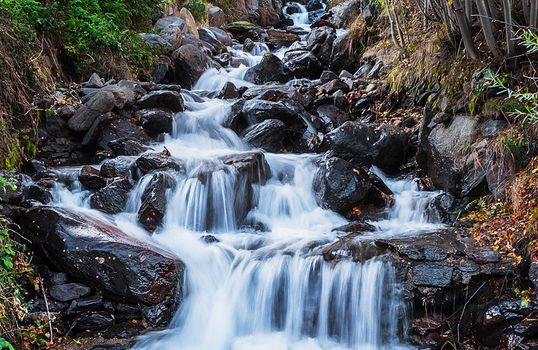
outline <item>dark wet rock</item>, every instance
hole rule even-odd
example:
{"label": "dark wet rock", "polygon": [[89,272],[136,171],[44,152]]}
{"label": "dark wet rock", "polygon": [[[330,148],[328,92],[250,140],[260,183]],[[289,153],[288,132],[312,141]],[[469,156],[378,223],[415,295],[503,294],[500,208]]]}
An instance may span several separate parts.
{"label": "dark wet rock", "polygon": [[378,126],[371,124],[349,121],[326,135],[324,142],[330,150],[340,157],[354,164],[363,164],[368,166],[373,164],[388,172],[396,171],[400,165],[406,161],[408,145],[407,135],[401,130],[395,127],[388,125]]}
{"label": "dark wet rock", "polygon": [[68,283],[66,284],[54,285],[49,288],[49,294],[55,299],[59,301],[64,302],[70,301],[89,295],[91,292],[91,288],[83,284],[79,283]]}
{"label": "dark wet rock", "polygon": [[308,11],[310,12],[320,10],[324,8],[324,7],[323,3],[319,0],[311,0],[307,1],[305,6]]}
{"label": "dark wet rock", "polygon": [[325,125],[327,131],[331,131],[340,126],[344,123],[350,120],[349,114],[334,105],[330,104],[325,104],[327,105],[322,105],[317,108],[317,113],[322,119]]}
{"label": "dark wet rock", "polygon": [[418,286],[441,287],[445,287],[449,285],[452,279],[453,271],[452,267],[445,266],[441,266],[426,264],[420,264],[413,267],[412,271],[413,275],[413,280],[414,284]]}
{"label": "dark wet rock", "polygon": [[530,267],[529,265],[529,270],[528,274],[529,280],[532,284],[535,290],[538,290],[538,262],[534,261],[536,262],[531,262]]}
{"label": "dark wet rock", "polygon": [[138,219],[142,226],[152,233],[162,222],[166,208],[166,196],[167,190],[175,186],[175,181],[173,177],[165,173],[157,173],[152,178],[150,182],[145,189],[142,195],[142,203],[138,213]]}
{"label": "dark wet rock", "polygon": [[45,129],[50,137],[63,138],[69,137],[70,133],[66,122],[59,114],[55,113],[45,118]]}
{"label": "dark wet rock", "polygon": [[317,79],[320,75],[323,70],[323,68],[321,64],[315,55],[310,52],[306,51],[307,52],[301,51],[303,52],[296,52],[292,54],[287,56],[285,60],[285,67],[290,71],[290,75],[295,78],[300,78]]}
{"label": "dark wet rock", "polygon": [[209,244],[219,243],[220,241],[219,239],[212,235],[205,235],[200,237],[200,239],[206,243]]}
{"label": "dark wet rock", "polygon": [[97,209],[105,213],[114,214],[122,212],[125,208],[128,198],[128,194],[132,187],[131,183],[126,179],[118,179],[113,182],[92,195],[90,198],[90,208]]}
{"label": "dark wet rock", "polygon": [[335,79],[333,80],[328,82],[318,87],[318,91],[328,94],[332,94],[338,91],[342,91],[345,92],[349,91],[349,87],[346,83],[339,79]]}
{"label": "dark wet rock", "polygon": [[95,93],[91,99],[85,104],[81,106],[69,120],[68,123],[69,128],[74,131],[85,131],[89,129],[97,118],[102,114],[112,111],[115,106],[115,98],[113,93],[109,91],[100,91]]}
{"label": "dark wet rock", "polygon": [[53,197],[51,191],[43,187],[36,184],[31,184],[26,190],[26,198],[31,200],[35,200],[41,203],[46,204],[52,201]]}
{"label": "dark wet rock", "polygon": [[277,152],[283,148],[284,138],[286,137],[287,129],[285,125],[281,120],[275,119],[267,119],[248,128],[242,133],[242,139],[254,147],[262,148],[268,151]]}
{"label": "dark wet rock", "polygon": [[169,133],[172,131],[173,123],[173,117],[172,112],[168,110],[158,109],[142,109],[144,110],[137,111],[136,115],[145,130],[149,134],[154,136],[163,133]]}
{"label": "dark wet rock", "polygon": [[182,171],[183,167],[173,158],[165,154],[159,153],[146,153],[139,157],[136,161],[136,165],[141,172],[145,174],[158,170],[169,170]]}
{"label": "dark wet rock", "polygon": [[83,314],[79,316],[73,320],[73,329],[78,331],[95,330],[100,330],[105,329],[113,325],[116,318],[111,314],[107,312],[89,312]]}
{"label": "dark wet rock", "polygon": [[143,144],[148,144],[152,142],[151,138],[144,130],[144,129],[130,120],[121,118],[122,119],[115,119],[103,126],[102,130],[97,140],[97,145],[102,149],[107,150],[111,149],[110,143],[119,140],[135,140]]}
{"label": "dark wet rock", "polygon": [[456,217],[453,212],[454,208],[455,200],[453,196],[447,193],[441,193],[432,198],[426,209],[426,212],[432,223],[433,222],[440,221],[447,224],[452,224],[456,221]]}
{"label": "dark wet rock", "polygon": [[271,83],[263,85],[250,87],[243,93],[243,98],[248,99],[246,100],[256,98],[269,100],[278,99],[285,97],[291,98],[296,92],[295,88],[291,86]]}
{"label": "dark wet rock", "polygon": [[242,111],[247,120],[250,125],[261,122],[268,119],[278,119],[284,121],[288,120],[294,117],[295,112],[283,103],[279,102],[275,102],[257,99],[253,99],[245,102]]}
{"label": "dark wet rock", "polygon": [[93,296],[95,297],[91,297],[73,300],[66,311],[66,315],[72,315],[90,311],[99,311],[103,309],[104,305],[102,297],[98,296]]}
{"label": "dark wet rock", "polygon": [[434,186],[454,194],[457,193],[458,185],[462,178],[465,160],[478,131],[478,122],[475,117],[463,116],[455,116],[449,126],[442,124],[436,125],[428,136],[427,161],[428,174],[432,180]]}
{"label": "dark wet rock", "polygon": [[221,27],[225,25],[227,21],[226,20],[226,16],[224,12],[221,8],[214,6],[210,8],[209,8],[207,13],[208,17],[209,25],[213,27]]}
{"label": "dark wet rock", "polygon": [[333,44],[336,38],[336,34],[335,30],[329,27],[322,27],[313,29],[306,39],[307,43],[307,49],[309,50],[318,58],[322,65],[326,66],[330,63],[332,54],[332,50]]}
{"label": "dark wet rock", "polygon": [[245,80],[255,84],[264,84],[268,82],[277,82],[284,83],[289,80],[289,73],[288,69],[284,66],[283,62],[276,56],[270,53],[266,53],[263,57],[262,61],[255,66],[248,69],[244,77]]}
{"label": "dark wet rock", "polygon": [[240,42],[244,42],[248,38],[253,40],[257,40],[260,38],[260,34],[262,30],[257,26],[251,23],[247,22],[234,22],[226,25],[223,28],[232,34],[234,38]]}
{"label": "dark wet rock", "polygon": [[31,241],[33,246],[53,265],[72,276],[87,282],[94,287],[103,291],[118,300],[127,302],[154,305],[181,295],[184,268],[181,262],[164,251],[136,239],[122,232],[101,219],[66,209],[47,207],[29,209],[19,220],[23,235]]}
{"label": "dark wet rock", "polygon": [[248,152],[246,153],[242,153],[221,157],[220,158],[223,162],[224,165],[233,167],[238,174],[247,178],[250,184],[264,184],[270,178],[271,174],[270,168],[262,152]]}
{"label": "dark wet rock", "polygon": [[174,52],[175,71],[174,74],[175,81],[188,88],[192,87],[204,72],[209,68],[221,68],[220,65],[210,58],[200,47],[191,44],[187,44],[182,46]]}
{"label": "dark wet rock", "polygon": [[165,108],[170,110],[173,112],[180,112],[184,111],[184,104],[183,99],[179,92],[173,91],[169,91],[165,90],[163,91],[153,91],[147,94],[141,98],[138,102],[138,106],[142,109]]}
{"label": "dark wet rock", "polygon": [[347,233],[362,232],[372,232],[376,230],[375,226],[372,225],[368,223],[361,221],[354,221],[342,226],[332,229],[332,231],[343,232]]}
{"label": "dark wet rock", "polygon": [[99,190],[106,186],[107,182],[106,178],[105,178],[100,175],[100,171],[88,165],[82,167],[78,178],[82,185],[89,189],[94,190]]}
{"label": "dark wet rock", "polygon": [[367,195],[370,188],[370,181],[367,175],[355,168],[348,162],[339,158],[333,157],[325,161],[316,173],[313,185],[317,201],[321,206],[341,213],[345,213],[359,204]]}
{"label": "dark wet rock", "polygon": [[59,285],[67,283],[68,279],[68,278],[67,274],[60,272],[50,272],[49,279],[49,283],[52,285]]}
{"label": "dark wet rock", "polygon": [[240,89],[235,86],[232,82],[227,82],[218,95],[218,98],[225,99],[235,99],[239,98],[244,91],[243,87]]}
{"label": "dark wet rock", "polygon": [[[356,52],[358,44],[352,44],[352,40],[350,40],[348,31],[346,33],[339,36],[334,40],[332,49],[331,54],[330,62],[329,66],[331,70],[336,71],[340,71],[348,69],[351,70],[356,68],[358,62],[358,56]],[[353,79],[353,75],[348,78]]]}
{"label": "dark wet rock", "polygon": [[324,84],[331,81],[340,78],[335,73],[329,70],[324,70],[326,71],[323,71],[320,77],[320,80],[322,84]]}
{"label": "dark wet rock", "polygon": [[132,175],[133,171],[133,167],[134,159],[130,157],[120,156],[120,157],[109,159],[103,162],[100,169],[100,176],[107,178],[112,178],[121,177],[128,178]]}
{"label": "dark wet rock", "polygon": [[145,307],[142,311],[143,315],[146,321],[153,327],[166,326],[173,316],[173,309],[169,308],[168,306],[163,304],[151,306]]}
{"label": "dark wet rock", "polygon": [[469,257],[477,263],[479,264],[496,263],[500,261],[500,254],[499,252],[488,249],[481,249],[474,252],[469,253]]}
{"label": "dark wet rock", "polygon": [[140,142],[134,139],[126,137],[127,138],[122,138],[115,140],[109,141],[108,146],[116,156],[136,156],[149,150],[149,147],[145,146]]}

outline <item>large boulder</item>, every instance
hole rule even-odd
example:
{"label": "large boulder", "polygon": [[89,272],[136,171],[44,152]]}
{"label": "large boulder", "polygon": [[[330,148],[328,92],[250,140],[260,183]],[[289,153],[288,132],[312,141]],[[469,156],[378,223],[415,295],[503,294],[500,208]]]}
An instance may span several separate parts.
{"label": "large boulder", "polygon": [[479,131],[479,124],[477,118],[470,116],[455,116],[449,125],[437,124],[431,131],[427,139],[427,167],[428,173],[435,187],[442,189],[453,194],[457,194],[463,174],[466,160],[472,145]]}
{"label": "large boulder", "polygon": [[246,81],[256,84],[264,84],[268,82],[277,82],[284,83],[289,80],[289,72],[282,61],[276,56],[271,53],[266,53],[263,57],[262,61],[255,66],[248,69],[244,77]]}
{"label": "large boulder", "polygon": [[198,32],[196,22],[192,14],[188,9],[184,7],[180,10],[179,17],[183,20],[185,21],[186,27],[185,25],[185,30],[187,33],[192,35],[198,38]]}
{"label": "large boulder", "polygon": [[307,49],[311,51],[319,60],[324,66],[328,65],[331,59],[332,53],[333,44],[336,38],[336,32],[333,28],[327,27],[319,27],[321,28],[316,28],[311,31],[306,38],[307,45]]}
{"label": "large boulder", "polygon": [[282,121],[277,119],[267,119],[246,129],[242,134],[242,140],[254,147],[258,147],[273,152],[277,152],[284,148],[284,144],[288,134],[288,129]]}
{"label": "large boulder", "polygon": [[142,194],[142,203],[138,213],[138,219],[142,226],[143,226],[149,231],[154,231],[162,222],[166,208],[166,194],[167,190],[175,186],[175,180],[171,175],[162,172],[154,175]]}
{"label": "large boulder", "polygon": [[166,170],[181,171],[185,168],[177,161],[172,157],[167,154],[159,153],[145,153],[136,160],[136,165],[140,171],[144,174],[159,170]]}
{"label": "large boulder", "polygon": [[361,13],[361,6],[362,2],[358,0],[346,0],[337,5],[333,7],[330,11],[332,15],[332,22],[336,27],[341,28],[345,28],[349,26]]}
{"label": "large boulder", "polygon": [[138,105],[141,109],[158,108],[165,108],[170,110],[173,112],[180,112],[184,111],[184,102],[182,97],[180,93],[175,91],[159,90],[161,91],[153,91],[144,96],[138,101]]}
{"label": "large boulder", "polygon": [[359,169],[354,168],[352,164],[335,156],[324,161],[315,176],[313,185],[317,201],[322,207],[330,209],[340,213],[345,214],[350,210],[360,204],[362,200],[366,198],[371,187],[371,183],[366,172]]}
{"label": "large boulder", "polygon": [[55,208],[42,206],[30,209],[22,215],[19,221],[22,233],[43,256],[60,271],[66,272],[77,280],[81,280],[98,289],[116,300],[147,305],[157,305],[173,299],[177,301],[181,300],[184,266],[182,262],[168,253],[146,243],[129,236],[109,223],[98,218],[63,208]]}
{"label": "large boulder", "polygon": [[90,204],[91,208],[96,209],[109,214],[114,214],[122,212],[125,208],[128,198],[128,194],[132,187],[131,183],[126,179],[118,179],[94,194],[90,198]]}
{"label": "large boulder", "polygon": [[318,79],[323,70],[323,68],[320,62],[315,55],[308,51],[298,51],[286,55],[285,60],[285,67],[291,72],[290,75],[297,79],[302,78],[314,79]]}
{"label": "large boulder", "polygon": [[221,157],[220,158],[225,166],[231,167],[241,176],[247,177],[249,184],[264,184],[271,176],[270,168],[262,152],[247,152]]}
{"label": "large boulder", "polygon": [[327,134],[324,140],[324,146],[334,152],[337,156],[357,165],[362,165],[366,166],[375,165],[387,172],[395,172],[406,161],[408,150],[408,138],[405,132],[398,128],[388,125],[377,126],[377,125],[353,121],[348,121],[341,126]]}
{"label": "large boulder", "polygon": [[157,32],[160,32],[165,29],[171,27],[178,27],[182,32],[186,27],[186,22],[182,19],[178,17],[174,16],[168,16],[160,19],[155,23],[154,28]]}
{"label": "large boulder", "polygon": [[294,117],[296,113],[290,108],[281,102],[275,102],[264,100],[257,99],[253,99],[245,102],[242,110],[245,117],[246,117],[249,124],[253,124],[261,122],[267,119],[277,119],[281,120],[285,122],[290,119]]}
{"label": "large boulder", "polygon": [[113,93],[109,91],[99,91],[86,103],[79,108],[69,120],[68,123],[69,128],[74,131],[84,131],[88,130],[99,116],[113,110],[115,106],[115,98]]}
{"label": "large boulder", "polygon": [[154,136],[163,133],[171,133],[173,126],[173,115],[170,110],[162,109],[145,109],[137,111],[136,115],[143,127],[149,134]]}
{"label": "large boulder", "polygon": [[205,71],[210,68],[221,68],[220,65],[210,58],[206,52],[199,46],[191,44],[187,44],[182,46],[174,52],[175,71],[174,74],[175,81],[184,86],[190,88],[194,85]]}

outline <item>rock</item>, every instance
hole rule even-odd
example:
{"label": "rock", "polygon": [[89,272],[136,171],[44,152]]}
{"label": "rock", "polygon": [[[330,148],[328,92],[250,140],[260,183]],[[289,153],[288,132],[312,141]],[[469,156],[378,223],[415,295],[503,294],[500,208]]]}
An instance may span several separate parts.
{"label": "rock", "polygon": [[275,27],[279,25],[281,21],[279,14],[276,12],[274,8],[267,6],[262,6],[257,9],[257,16],[258,14],[257,22],[260,26],[265,27]]}
{"label": "rock", "polygon": [[465,116],[455,116],[449,126],[442,124],[436,125],[430,133],[427,139],[427,169],[434,186],[452,194],[457,194],[458,187],[463,175],[464,164],[478,131],[478,122],[475,117]]}
{"label": "rock", "polygon": [[178,17],[172,16],[168,16],[162,18],[157,21],[154,27],[157,32],[159,32],[171,26],[174,27],[178,27],[182,32],[186,27],[186,22],[182,19]]}
{"label": "rock", "polygon": [[185,21],[186,27],[186,32],[196,37],[197,38],[199,38],[198,33],[196,22],[193,16],[190,11],[186,8],[182,8],[179,13],[179,17]]}
{"label": "rock", "polygon": [[58,114],[54,113],[54,114],[45,117],[45,129],[49,136],[57,138],[68,138],[70,135],[69,129],[67,127],[67,122]]}
{"label": "rock", "polygon": [[362,221],[354,221],[342,226],[332,229],[333,233],[334,231],[341,232],[349,233],[364,232],[372,232],[376,231],[376,227],[372,225]]}
{"label": "rock", "polygon": [[222,68],[213,60],[198,46],[191,44],[187,44],[182,46],[173,53],[175,69],[174,76],[176,81],[185,87],[190,88],[195,84],[206,69],[213,68]]}
{"label": "rock", "polygon": [[104,85],[104,81],[102,78],[101,79],[97,73],[93,73],[90,77],[88,81],[86,82],[84,86],[88,88],[102,88]]}
{"label": "rock", "polygon": [[331,60],[333,44],[336,38],[336,31],[329,27],[323,27],[319,28],[315,28],[306,38],[307,45],[307,49],[311,51],[319,60],[323,66],[328,66]]}
{"label": "rock", "polygon": [[235,22],[225,25],[224,29],[231,33],[235,39],[236,39],[240,42],[244,42],[248,38],[254,40],[258,40],[260,36],[261,29],[252,23],[241,21],[243,22]]}
{"label": "rock", "polygon": [[318,87],[318,91],[328,94],[332,94],[340,90],[344,92],[345,92],[349,91],[349,87],[346,83],[339,79],[335,79],[333,80],[328,82]]}
{"label": "rock", "polygon": [[115,98],[113,93],[109,91],[99,91],[93,95],[93,96],[88,102],[81,106],[69,120],[68,123],[69,128],[74,131],[86,131],[90,128],[98,116],[113,110],[115,106]]}
{"label": "rock", "polygon": [[113,325],[115,320],[114,316],[107,312],[88,312],[90,313],[85,313],[77,317],[73,322],[73,329],[81,331],[92,330],[100,330],[105,329]]}
{"label": "rock", "polygon": [[446,266],[441,266],[426,264],[420,264],[413,267],[412,271],[413,275],[413,281],[416,286],[442,287],[447,287],[451,283],[453,272],[453,268]]}
{"label": "rock", "polygon": [[220,92],[219,93],[217,97],[221,99],[235,99],[239,98],[244,91],[244,88],[239,89],[231,82],[227,82]]}
{"label": "rock", "polygon": [[407,157],[408,142],[406,134],[401,129],[388,125],[383,125],[379,127],[375,125],[353,121],[348,121],[341,126],[327,134],[324,140],[324,144],[338,156],[354,164],[369,166],[373,164],[388,172],[394,172],[404,163]]}
{"label": "rock", "polygon": [[61,285],[67,283],[68,279],[68,278],[67,274],[59,272],[51,272],[49,277],[49,281],[51,285]]}
{"label": "rock", "polygon": [[54,285],[49,288],[49,293],[51,297],[57,300],[62,302],[66,302],[74,300],[88,295],[91,293],[91,288],[83,284],[77,283],[66,283],[68,284]]}
{"label": "rock", "polygon": [[152,142],[151,137],[145,132],[143,128],[136,124],[131,120],[122,118],[120,119],[115,119],[103,126],[97,140],[97,145],[102,149],[107,150],[112,149],[109,143],[121,140],[135,140],[143,144],[148,144]]}
{"label": "rock", "polygon": [[491,137],[496,136],[506,129],[508,128],[508,124],[506,121],[502,120],[486,120],[482,125],[480,129],[481,134],[486,137]]}
{"label": "rock", "polygon": [[351,164],[344,160],[339,158],[334,157],[325,160],[318,170],[315,176],[313,185],[318,203],[322,206],[340,213],[345,213],[359,204],[362,200],[366,198],[371,186],[369,178],[364,172],[354,168]]}
{"label": "rock", "polygon": [[26,190],[26,195],[27,199],[37,201],[43,204],[46,204],[52,201],[53,197],[50,191],[36,184],[31,184]]}
{"label": "rock", "polygon": [[317,113],[322,119],[324,123],[327,130],[330,131],[340,126],[344,123],[350,120],[350,115],[339,108],[331,104],[326,105],[322,105],[317,108]]}
{"label": "rock", "polygon": [[102,163],[100,170],[100,176],[107,178],[114,178],[119,177],[130,178],[133,172],[133,167],[134,161],[131,157],[121,156],[116,158],[107,160]]}
{"label": "rock", "polygon": [[[200,28],[199,30],[198,28],[199,39],[211,46],[213,54],[217,54],[220,52],[227,51],[226,47],[227,45],[219,40],[219,39],[215,33],[209,28]],[[227,43],[231,43],[231,37],[230,39]],[[219,28],[213,28],[216,30]],[[227,33],[223,31],[225,34]]]}
{"label": "rock", "polygon": [[481,249],[476,251],[475,251],[468,254],[469,258],[470,258],[479,264],[496,263],[500,261],[500,254],[499,252],[488,249]]}
{"label": "rock", "polygon": [[139,157],[136,161],[136,165],[141,172],[145,174],[158,170],[168,170],[181,171],[185,168],[177,162],[172,157],[159,153],[146,153]]}
{"label": "rock", "polygon": [[259,147],[272,152],[279,152],[283,147],[284,139],[286,138],[287,130],[285,125],[281,120],[273,119],[267,119],[259,123],[248,127],[242,134],[243,141],[255,147]]}
{"label": "rock", "polygon": [[288,47],[292,45],[292,44],[301,38],[296,34],[281,30],[273,29],[268,29],[267,32],[267,43],[274,48]]}
{"label": "rock", "polygon": [[331,81],[339,78],[335,73],[329,70],[324,70],[326,71],[323,71],[320,77],[320,80],[322,84],[323,84],[327,83]]}
{"label": "rock", "polygon": [[105,179],[100,175],[100,171],[88,165],[82,166],[82,168],[78,178],[82,185],[91,190],[99,190],[107,185],[106,177]]}
{"label": "rock", "polygon": [[104,305],[102,297],[98,296],[93,296],[95,297],[90,297],[86,298],[73,300],[66,311],[66,315],[72,315],[90,311],[98,311],[103,309]]}
{"label": "rock", "polygon": [[222,160],[223,164],[234,168],[237,173],[247,179],[249,184],[259,184],[263,185],[271,176],[270,168],[262,152],[248,152],[246,153],[242,153],[221,157],[218,159]]}
{"label": "rock", "polygon": [[214,6],[207,11],[208,17],[209,25],[213,27],[221,27],[225,25],[226,23],[226,16],[224,12],[221,8]]}
{"label": "rock", "polygon": [[182,97],[179,92],[173,91],[152,91],[146,95],[141,98],[138,102],[138,106],[142,109],[161,108],[165,108],[170,110],[173,112],[180,112],[184,111],[184,102]]}
{"label": "rock", "polygon": [[120,138],[120,139],[109,141],[108,146],[116,156],[136,156],[149,150],[149,148],[140,143],[140,142],[130,138]]}
{"label": "rock", "polygon": [[322,66],[318,59],[310,52],[300,52],[291,56],[287,56],[288,58],[285,63],[285,67],[290,71],[291,76],[297,79],[303,78],[314,79],[318,78],[323,70]]}
{"label": "rock", "polygon": [[113,182],[92,195],[90,198],[90,208],[97,209],[105,213],[114,214],[122,212],[125,208],[128,198],[128,194],[132,187],[131,183],[126,179],[118,179]]}
{"label": "rock", "polygon": [[361,13],[361,2],[357,0],[346,0],[331,8],[330,12],[331,12],[332,23],[339,28],[345,28],[349,26]]}
{"label": "rock", "polygon": [[452,213],[454,205],[454,197],[447,193],[440,193],[431,199],[427,206],[426,211],[429,219],[433,222],[439,221],[448,224],[453,225],[456,219]]}
{"label": "rock", "polygon": [[266,53],[263,57],[262,61],[254,67],[249,68],[245,74],[244,79],[249,82],[256,84],[264,84],[272,81],[276,82],[285,83],[289,80],[289,72],[280,59],[276,56],[271,53]]}
{"label": "rock", "polygon": [[538,262],[531,262],[529,269],[528,276],[529,274],[529,280],[532,284],[535,290],[538,290]]}
{"label": "rock", "polygon": [[167,49],[172,48],[172,44],[160,34],[144,33],[139,33],[139,35],[148,45],[156,48]]}
{"label": "rock", "polygon": [[167,190],[175,186],[175,181],[173,177],[165,173],[157,173],[152,178],[150,182],[145,189],[142,195],[142,203],[138,213],[138,219],[142,226],[152,233],[162,222],[166,208],[166,194]]}
{"label": "rock", "polygon": [[78,279],[85,281],[119,301],[149,305],[159,304],[171,298],[177,300],[181,299],[184,268],[183,263],[168,253],[145,242],[140,241],[122,232],[107,222],[86,214],[76,213],[66,208],[38,207],[29,210],[23,214],[18,222],[22,229],[22,233],[46,259],[50,263]]}
{"label": "rock", "polygon": [[173,116],[172,112],[168,110],[158,109],[152,108],[154,109],[144,109],[136,112],[136,116],[139,120],[143,127],[150,135],[155,136],[164,133],[171,133],[173,126]]}
{"label": "rock", "polygon": [[250,125],[261,122],[268,119],[278,119],[284,121],[291,119],[295,116],[295,112],[284,104],[280,102],[275,102],[263,100],[256,99],[252,99],[245,102],[242,111],[247,120]]}
{"label": "rock", "polygon": [[[339,71],[349,69],[353,69],[357,66],[359,55],[356,54],[357,48],[360,44],[356,43],[352,43],[349,37],[349,31],[344,34],[340,35],[334,40],[331,55],[329,66],[331,70],[335,71]],[[352,79],[354,78],[352,74],[349,74],[348,79]]]}

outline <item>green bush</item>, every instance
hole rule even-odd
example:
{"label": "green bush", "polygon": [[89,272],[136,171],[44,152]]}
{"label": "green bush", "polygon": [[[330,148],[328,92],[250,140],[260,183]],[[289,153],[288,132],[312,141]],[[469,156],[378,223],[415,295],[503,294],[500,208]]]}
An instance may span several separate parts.
{"label": "green bush", "polygon": [[204,18],[206,11],[206,4],[204,0],[189,0],[187,4],[187,7],[194,17],[199,20]]}

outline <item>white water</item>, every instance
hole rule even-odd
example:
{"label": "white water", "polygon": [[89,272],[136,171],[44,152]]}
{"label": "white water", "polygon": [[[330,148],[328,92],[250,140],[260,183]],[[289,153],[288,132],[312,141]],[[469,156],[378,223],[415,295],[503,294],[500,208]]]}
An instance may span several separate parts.
{"label": "white water", "polygon": [[[315,155],[265,154],[272,174],[266,184],[250,186],[232,169],[226,167],[216,158],[251,150],[233,131],[224,127],[232,101],[204,98],[183,92],[187,110],[176,115],[172,134],[167,136],[163,144],[155,145],[155,151],[168,150],[186,165],[185,174],[170,172],[176,181],[176,188],[167,192],[168,204],[163,224],[154,235],[149,235],[137,222],[136,216],[144,189],[151,176],[142,177],[131,192],[125,212],[109,218],[122,230],[138,238],[147,240],[177,255],[187,266],[186,297],[168,330],[142,336],[134,348],[141,350],[386,350],[409,349],[400,339],[405,332],[405,306],[401,302],[393,268],[380,257],[361,263],[342,261],[335,265],[327,263],[312,249],[335,241],[338,236],[331,230],[346,223],[344,218],[317,205],[312,188],[313,177],[316,170]],[[379,230],[372,235],[396,236],[430,231],[439,227],[425,216],[425,208],[434,193],[420,192],[412,179],[391,180],[378,170],[373,169],[395,193],[395,205],[388,210],[388,218],[373,223]],[[195,90],[218,91],[228,80],[239,86],[250,86],[242,78],[248,66],[256,64],[260,58],[246,53],[236,54],[245,56],[248,65],[220,70],[208,70],[195,86]],[[72,187],[58,185],[54,195],[55,204],[104,215],[89,209],[89,192],[81,188],[72,169],[67,174],[73,179]],[[237,208],[251,197],[254,208],[246,214]],[[206,244],[199,238],[208,234],[218,237],[219,243]],[[244,214],[247,221],[265,228],[257,231],[249,227],[242,227]],[[208,177],[198,177],[208,169],[213,169]]]}

